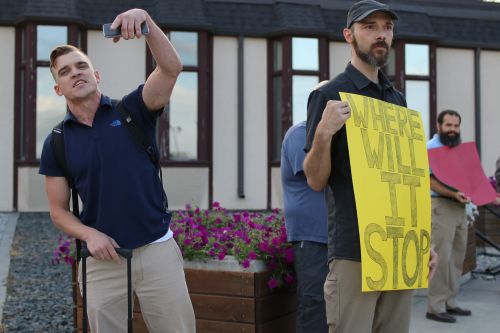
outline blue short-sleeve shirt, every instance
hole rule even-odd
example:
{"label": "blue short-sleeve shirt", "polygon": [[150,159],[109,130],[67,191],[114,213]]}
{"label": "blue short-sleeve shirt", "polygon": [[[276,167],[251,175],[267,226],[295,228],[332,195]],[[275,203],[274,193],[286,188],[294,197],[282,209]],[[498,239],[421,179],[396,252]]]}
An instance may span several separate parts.
{"label": "blue short-sleeve shirt", "polygon": [[[427,148],[427,150],[429,150],[442,147],[444,146],[441,142],[438,134],[437,133],[433,135],[432,139],[428,141],[426,146]],[[433,197],[437,197],[440,195],[436,192],[431,190],[431,196]],[[430,174],[433,175],[432,169],[431,169],[429,165]]]}
{"label": "blue short-sleeve shirt", "polygon": [[305,158],[305,153],[303,149],[306,139],[306,122],[301,122],[288,130],[283,141],[281,155],[281,175],[283,191],[285,222],[287,233],[288,241],[313,241],[326,244],[328,240],[327,211],[325,195],[324,191],[314,191],[308,186],[306,177],[303,171],[303,162]]}
{"label": "blue short-sleeve shirt", "polygon": [[[115,239],[120,247],[133,249],[155,241],[166,234],[171,217],[164,211],[163,202],[162,185],[156,168],[142,146],[137,143],[128,128],[121,122],[119,113],[113,106],[109,97],[102,95],[91,127],[80,123],[69,111],[63,123],[65,151],[68,170],[83,203],[83,209],[80,217],[83,223],[98,230]],[[142,98],[143,84],[122,99],[123,104],[134,120],[142,129],[146,138],[156,146],[155,133],[157,114],[148,111]],[[51,133],[45,140],[41,157],[39,173],[48,176],[64,176],[63,171],[56,161],[51,142]]]}

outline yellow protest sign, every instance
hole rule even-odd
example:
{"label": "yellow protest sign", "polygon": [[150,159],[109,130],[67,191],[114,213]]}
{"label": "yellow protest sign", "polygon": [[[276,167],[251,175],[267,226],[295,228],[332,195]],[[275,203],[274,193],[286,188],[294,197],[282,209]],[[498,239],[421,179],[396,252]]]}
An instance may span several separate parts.
{"label": "yellow protest sign", "polygon": [[390,290],[428,288],[428,262],[430,250],[431,207],[430,196],[430,185],[425,135],[420,114],[416,111],[368,97],[354,94],[340,93],[341,99],[350,103],[351,115],[346,124],[352,178],[356,204],[360,238],[362,270],[362,291]]}

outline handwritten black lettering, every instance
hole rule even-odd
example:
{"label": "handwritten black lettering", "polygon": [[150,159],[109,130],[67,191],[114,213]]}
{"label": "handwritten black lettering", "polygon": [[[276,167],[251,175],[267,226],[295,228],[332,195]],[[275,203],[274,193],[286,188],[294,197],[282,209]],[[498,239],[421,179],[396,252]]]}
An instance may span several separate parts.
{"label": "handwritten black lettering", "polygon": [[[410,287],[413,286],[420,272],[421,276],[422,266],[422,257],[420,253],[419,243],[417,234],[415,230],[410,230],[405,236],[403,245],[402,256],[402,269],[403,279],[406,285]],[[414,274],[409,277],[407,265],[408,255],[408,248],[411,241],[413,241],[415,247],[417,263]]]}
{"label": "handwritten black lettering", "polygon": [[387,264],[382,254],[374,249],[371,244],[370,240],[372,235],[376,233],[380,235],[382,241],[387,241],[387,235],[382,227],[374,223],[370,223],[365,229],[364,234],[364,240],[366,249],[371,259],[380,266],[382,272],[382,276],[379,280],[375,280],[370,276],[366,276],[366,282],[368,286],[371,290],[381,290],[384,286],[386,282],[387,278]]}
{"label": "handwritten black lettering", "polygon": [[379,133],[378,148],[376,153],[375,150],[372,150],[368,133],[368,130],[364,128],[360,128],[362,140],[366,158],[369,168],[373,168],[382,169],[382,165],[384,153],[384,134],[381,132]]}
{"label": "handwritten black lettering", "polygon": [[420,178],[415,176],[403,175],[403,184],[409,186],[410,188],[410,197],[411,219],[411,226],[413,227],[417,227],[417,219],[418,213],[417,204],[416,187],[420,187]]}
{"label": "handwritten black lettering", "polygon": [[398,288],[398,270],[399,264],[398,266],[399,250],[399,239],[404,237],[403,227],[394,227],[388,226],[387,229],[387,237],[393,239],[393,288],[396,289]]}
{"label": "handwritten black lettering", "polygon": [[388,183],[391,208],[392,216],[385,216],[385,220],[387,225],[400,226],[404,226],[404,218],[398,216],[398,209],[396,191],[396,184],[401,184],[401,175],[384,171],[381,171],[381,181]]}

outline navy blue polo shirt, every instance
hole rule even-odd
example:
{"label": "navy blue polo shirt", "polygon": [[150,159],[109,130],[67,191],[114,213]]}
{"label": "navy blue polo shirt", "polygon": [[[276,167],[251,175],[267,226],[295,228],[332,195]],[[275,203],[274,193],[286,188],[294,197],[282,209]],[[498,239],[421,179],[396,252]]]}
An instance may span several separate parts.
{"label": "navy blue polo shirt", "polygon": [[[113,106],[109,97],[102,95],[91,127],[79,122],[72,113],[68,112],[63,122],[66,159],[70,175],[83,203],[83,209],[81,213],[81,221],[86,225],[96,229],[115,239],[120,247],[133,249],[155,241],[167,233],[170,220],[163,207],[162,185],[156,168],[141,145],[136,142],[129,129],[121,122],[119,113]],[[122,102],[134,120],[143,130],[145,135],[156,147],[155,130],[158,113],[152,113],[148,111],[142,98],[142,85],[123,98]],[[51,133],[45,140],[41,157],[39,173],[48,176],[64,177],[63,171],[56,161],[51,143]]]}
{"label": "navy blue polo shirt", "polygon": [[[328,259],[344,259],[357,261],[361,260],[360,242],[356,206],[353,187],[345,125],[333,136],[331,143],[331,173],[328,182],[333,194],[332,198],[334,203],[328,223]],[[378,74],[379,84],[374,83],[352,65],[350,62],[344,72],[310,94],[308,101],[307,136],[304,150],[308,151],[311,149],[316,129],[328,100],[335,100],[340,101],[340,92],[353,93],[374,98],[394,104],[406,107],[406,100],[402,94],[394,88],[390,82],[380,70]]]}
{"label": "navy blue polo shirt", "polygon": [[306,177],[303,170],[303,164],[305,157],[305,153],[303,149],[306,139],[306,122],[304,121],[290,128],[285,135],[282,146],[281,153],[281,176],[283,192],[285,223],[288,241],[310,241],[327,244],[327,210],[324,191],[315,191],[309,187]]}

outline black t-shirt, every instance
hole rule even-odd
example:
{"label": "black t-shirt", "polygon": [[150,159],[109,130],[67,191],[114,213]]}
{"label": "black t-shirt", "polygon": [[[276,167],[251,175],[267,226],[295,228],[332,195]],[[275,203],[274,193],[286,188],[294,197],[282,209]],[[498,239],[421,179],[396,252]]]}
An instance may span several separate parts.
{"label": "black t-shirt", "polygon": [[[346,131],[344,126],[333,136],[331,144],[331,173],[328,181],[333,195],[334,205],[329,205],[331,211],[329,215],[328,239],[328,259],[345,259],[359,261],[361,257],[360,252],[359,234],[356,207],[353,188]],[[406,107],[406,101],[403,95],[393,87],[383,73],[379,71],[379,85],[371,81],[353,66],[349,63],[345,71],[326,84],[311,93],[308,100],[307,133],[307,140],[304,148],[307,152],[311,149],[316,129],[328,100],[340,100],[339,92],[353,93],[363,95]]]}

